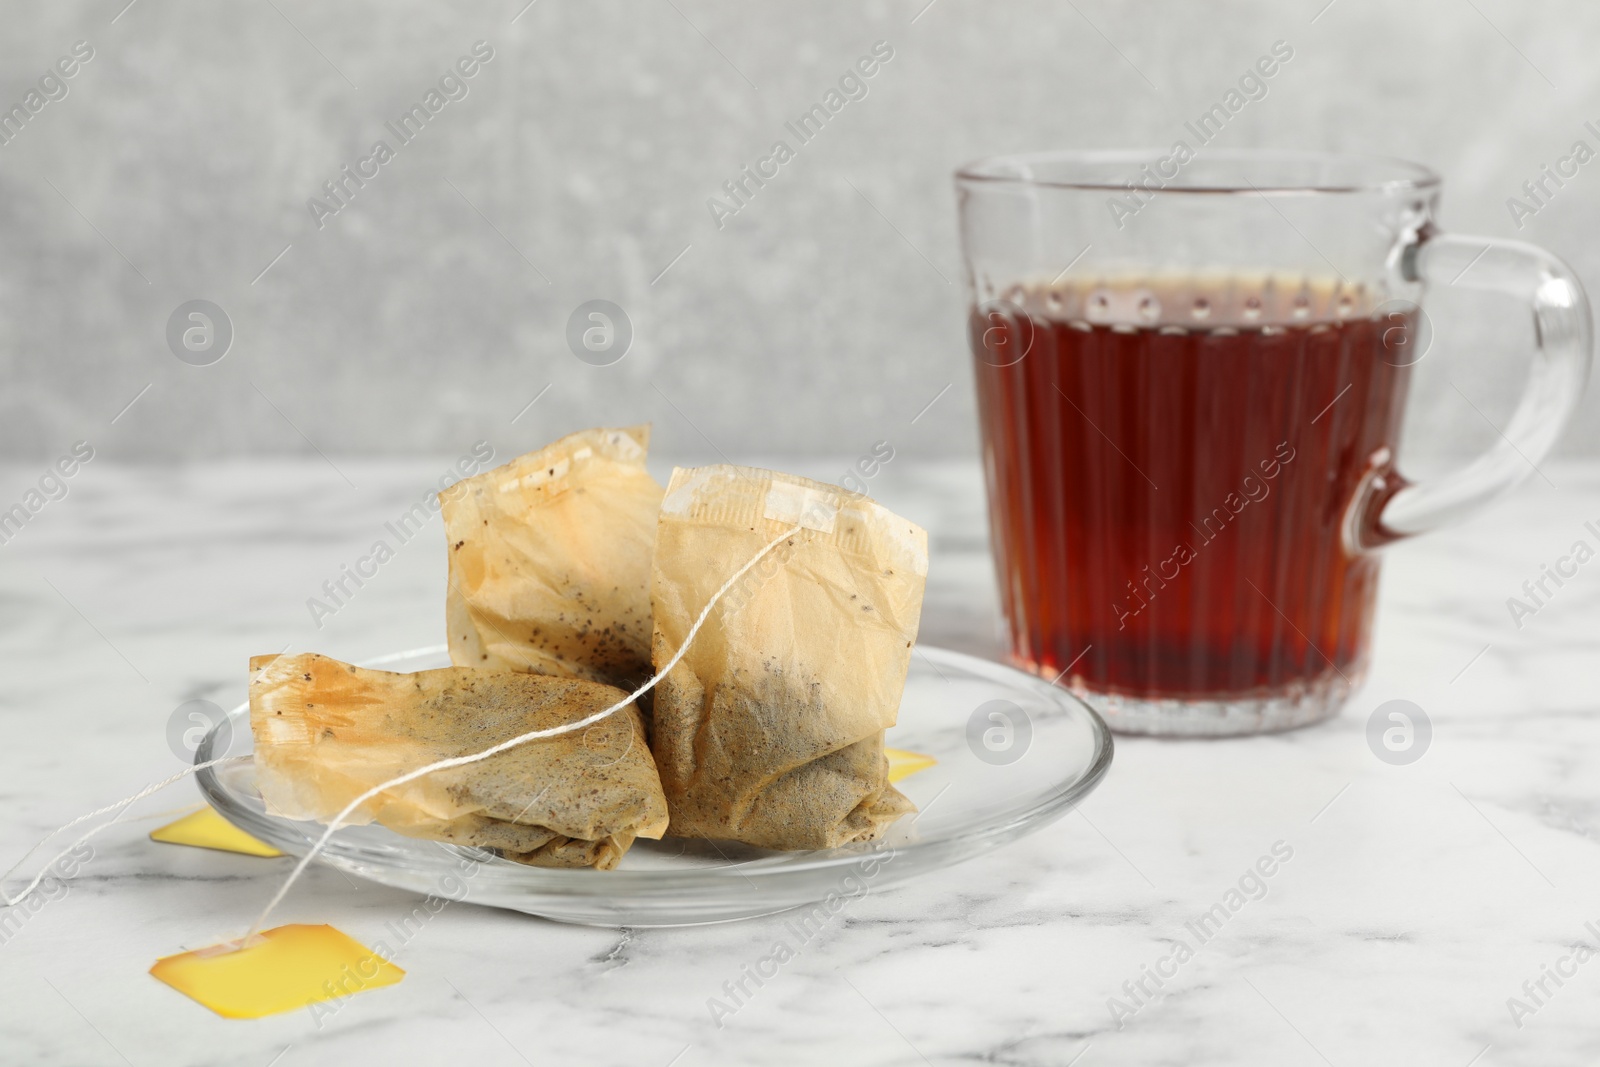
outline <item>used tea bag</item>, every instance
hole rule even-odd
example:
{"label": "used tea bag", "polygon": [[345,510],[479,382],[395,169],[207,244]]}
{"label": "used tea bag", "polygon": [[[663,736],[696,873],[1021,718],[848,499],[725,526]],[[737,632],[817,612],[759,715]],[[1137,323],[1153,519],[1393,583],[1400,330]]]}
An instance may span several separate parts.
{"label": "used tea bag", "polygon": [[446,612],[451,660],[458,665],[576,677],[632,688],[650,676],[649,566],[662,489],[644,468],[650,427],[641,427],[585,430],[455,485],[440,496],[448,542],[449,572]]}
{"label": "used tea bag", "polygon": [[[316,654],[253,657],[249,693],[258,786],[271,814],[327,822],[365,791],[435,761],[480,752],[520,734],[577,720],[626,698],[622,691],[589,681],[455,667],[405,674],[363,669]],[[667,809],[638,711],[631,705],[580,731],[530,741],[473,764],[436,771],[380,794],[352,814],[351,823],[377,822],[403,835],[499,850],[508,858],[538,866],[614,868],[636,837],[659,838],[667,826]]]}
{"label": "used tea bag", "polygon": [[821,849],[874,838],[914,806],[889,783],[882,736],[895,721],[919,622],[927,565],[925,532],[863,496],[807,479],[734,466],[674,470],[662,507],[652,582],[655,663],[662,666],[680,646],[693,620],[728,574],[787,528],[802,528],[731,589],[683,657],[657,687],[650,739],[677,836],[730,839],[776,849]]}

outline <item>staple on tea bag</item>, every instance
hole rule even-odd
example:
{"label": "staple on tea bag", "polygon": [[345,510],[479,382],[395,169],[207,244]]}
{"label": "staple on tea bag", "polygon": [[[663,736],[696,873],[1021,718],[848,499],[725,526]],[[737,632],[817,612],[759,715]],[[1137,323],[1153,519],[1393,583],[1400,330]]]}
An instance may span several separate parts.
{"label": "staple on tea bag", "polygon": [[450,656],[456,665],[577,677],[630,688],[651,674],[648,582],[656,519],[663,490],[644,468],[650,427],[584,430],[451,487],[440,496],[448,541],[449,575],[446,610]]}
{"label": "staple on tea bag", "polygon": [[662,507],[651,585],[656,663],[680,646],[693,611],[729,566],[788,525],[795,533],[731,590],[695,645],[665,674],[656,695],[650,739],[671,814],[672,835],[731,839],[775,849],[820,849],[873,838],[913,806],[888,782],[882,735],[894,724],[919,623],[927,566],[925,532],[865,497],[803,478],[732,466],[674,470]]}
{"label": "staple on tea bag", "polygon": [[[258,785],[271,813],[291,818],[327,821],[363,791],[437,760],[474,752],[526,731],[571,722],[626,695],[596,682],[458,667],[404,674],[362,669],[320,655],[260,656],[251,661],[250,702]],[[509,858],[539,866],[613,868],[637,836],[660,838],[668,816],[637,709],[628,708],[583,730],[524,745],[468,767],[451,768],[383,791],[357,808],[351,821],[374,821],[405,835],[499,850]]]}

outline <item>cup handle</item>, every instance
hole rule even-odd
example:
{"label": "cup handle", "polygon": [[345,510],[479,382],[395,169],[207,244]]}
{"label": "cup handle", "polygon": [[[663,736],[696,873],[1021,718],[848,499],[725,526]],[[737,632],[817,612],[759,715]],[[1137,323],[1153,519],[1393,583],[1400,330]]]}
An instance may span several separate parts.
{"label": "cup handle", "polygon": [[1574,411],[1589,376],[1592,339],[1590,304],[1574,272],[1554,255],[1532,244],[1498,238],[1451,235],[1425,229],[1400,252],[1397,266],[1406,281],[1499,292],[1519,297],[1532,307],[1535,339],[1528,382],[1509,425],[1492,448],[1462,469],[1427,483],[1410,483],[1395,471],[1386,449],[1373,459],[1350,513],[1345,536],[1353,551],[1366,551],[1458,521],[1521,482],[1550,451]]}

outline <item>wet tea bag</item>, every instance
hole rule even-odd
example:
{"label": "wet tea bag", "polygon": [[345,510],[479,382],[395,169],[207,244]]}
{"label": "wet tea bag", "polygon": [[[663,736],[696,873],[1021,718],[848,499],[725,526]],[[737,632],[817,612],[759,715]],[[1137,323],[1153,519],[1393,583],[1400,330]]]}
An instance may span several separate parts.
{"label": "wet tea bag", "polygon": [[[455,667],[404,674],[362,669],[316,654],[257,657],[251,660],[250,705],[258,786],[271,814],[327,822],[365,791],[435,761],[479,752],[524,733],[578,720],[626,698],[622,691],[584,680]],[[383,792],[356,811],[350,823],[377,822],[404,835],[498,850],[509,858],[537,866],[614,868],[636,837],[659,838],[667,825],[667,809],[638,710],[630,705],[580,731],[530,741],[476,763],[439,770]]]}
{"label": "wet tea bag", "polygon": [[456,665],[577,677],[632,688],[650,675],[649,579],[656,520],[663,490],[644,468],[650,427],[585,430],[455,485],[440,495],[450,557],[446,612],[450,655]]}
{"label": "wet tea bag", "polygon": [[895,721],[918,628],[927,567],[926,532],[865,497],[802,478],[731,466],[674,470],[660,514],[652,585],[655,660],[662,665],[681,645],[692,620],[728,573],[787,528],[802,528],[734,585],[679,663],[667,673],[657,690],[650,738],[677,836],[730,839],[776,849],[821,849],[874,838],[914,806],[889,783],[883,733]]}

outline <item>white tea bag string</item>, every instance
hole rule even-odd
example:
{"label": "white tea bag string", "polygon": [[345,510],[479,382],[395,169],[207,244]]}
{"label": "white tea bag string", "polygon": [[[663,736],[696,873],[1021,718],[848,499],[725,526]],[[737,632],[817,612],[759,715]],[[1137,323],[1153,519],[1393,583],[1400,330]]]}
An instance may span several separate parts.
{"label": "white tea bag string", "polygon": [[309,865],[322,851],[336,831],[364,804],[387,790],[403,785],[437,771],[473,764],[531,741],[565,734],[585,728],[627,707],[658,684],[683,657],[716,605],[746,573],[777,547],[800,532],[803,527],[797,524],[769,542],[728,578],[709,599],[687,632],[678,650],[658,672],[621,701],[579,720],[561,726],[526,732],[477,753],[437,761],[372,787],[357,797],[338,813],[301,859],[246,933],[240,944],[248,943],[264,926],[268,918]]}
{"label": "white tea bag string", "polygon": [[7,895],[0,889],[0,900],[9,908],[25,901],[60,860],[96,834],[117,822],[128,807],[140,800],[201,770],[231,761],[249,759],[246,755],[221,758],[189,766],[182,771],[144,788],[131,796],[75,818],[52,831],[30,848],[0,879],[0,886],[40,847],[60,833],[89,820],[110,813],[116,813],[112,819],[88,831],[44,865],[32,881],[14,897]]}

